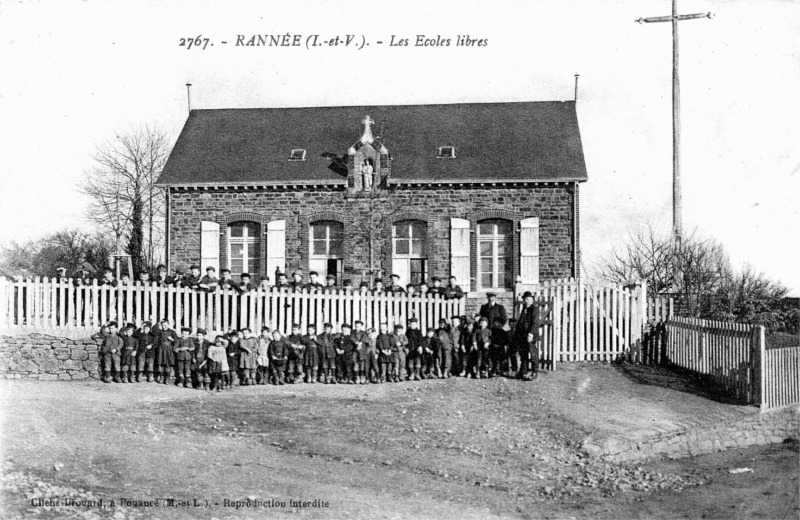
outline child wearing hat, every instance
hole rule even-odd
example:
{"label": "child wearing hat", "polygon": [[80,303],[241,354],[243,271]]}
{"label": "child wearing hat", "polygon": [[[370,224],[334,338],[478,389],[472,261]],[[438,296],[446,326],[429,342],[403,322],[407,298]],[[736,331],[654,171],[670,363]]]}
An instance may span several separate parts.
{"label": "child wearing hat", "polygon": [[408,347],[407,362],[409,373],[409,380],[420,380],[420,370],[423,347],[423,337],[422,333],[419,329],[419,324],[417,318],[412,318],[408,320],[409,327],[406,333],[408,341]]}
{"label": "child wearing hat", "polygon": [[436,344],[438,341],[435,336],[435,329],[432,327],[428,327],[422,342],[421,373],[422,379],[427,379],[434,376],[437,364],[435,363],[434,358],[437,354],[435,353],[437,350]]}
{"label": "child wearing hat", "polygon": [[151,323],[145,320],[137,336],[137,371],[136,382],[146,378],[146,382],[152,382],[153,380],[155,353],[155,347],[156,337],[151,331]]}
{"label": "child wearing hat", "polygon": [[303,364],[307,383],[313,384],[317,382],[319,362],[319,353],[321,346],[317,334],[317,329],[316,324],[309,324],[307,327],[307,334],[301,338],[302,343],[304,347],[303,352]]}
{"label": "child wearing hat", "polygon": [[324,288],[325,292],[332,292],[336,290],[336,276],[332,274],[328,274],[326,277],[326,284]]}
{"label": "child wearing hat", "polygon": [[192,361],[192,376],[195,388],[202,388],[208,391],[210,383],[210,376],[208,372],[207,353],[210,343],[206,338],[207,332],[204,328],[198,328],[195,335],[195,348]]}
{"label": "child wearing hat", "polygon": [[393,274],[390,276],[392,285],[387,288],[387,292],[394,294],[405,294],[406,290],[399,284],[400,276],[396,274]]}
{"label": "child wearing hat", "polygon": [[364,329],[364,324],[361,320],[354,321],[354,329],[351,334],[351,341],[353,345],[351,355],[352,379],[357,384],[365,384],[366,380],[364,373],[366,365],[366,360],[365,353],[368,340],[368,336]]}
{"label": "child wearing hat", "polygon": [[491,339],[490,358],[491,364],[489,372],[489,378],[503,374],[503,365],[507,355],[508,342],[508,334],[504,329],[500,319],[496,318],[491,331]]}
{"label": "child wearing hat", "polygon": [[173,369],[175,361],[173,346],[178,340],[177,333],[173,330],[170,321],[165,319],[158,326],[158,331],[153,331],[156,336],[156,355],[155,359],[156,373],[156,383],[169,384],[170,375]]}
{"label": "child wearing hat", "polygon": [[228,363],[229,369],[227,374],[223,374],[224,383],[227,388],[232,388],[235,379],[238,379],[239,367],[241,354],[240,349],[240,334],[236,331],[231,331],[228,335],[228,343],[226,346],[226,352],[228,359]]}
{"label": "child wearing hat", "polygon": [[319,366],[321,379],[321,383],[331,384],[336,383],[336,355],[335,339],[332,333],[333,327],[331,323],[325,323],[323,327],[323,333],[318,335],[319,353],[320,362]]}
{"label": "child wearing hat", "polygon": [[430,287],[427,292],[429,295],[438,296],[444,296],[445,289],[442,287],[442,283],[440,277],[433,277],[432,279],[433,283],[433,287]]}
{"label": "child wearing hat", "polygon": [[269,346],[269,350],[270,364],[274,385],[284,385],[286,363],[290,348],[289,344],[277,328],[272,333],[272,340]]}
{"label": "child wearing hat", "polygon": [[394,333],[392,337],[393,347],[394,377],[395,381],[404,381],[408,379],[406,364],[407,360],[408,346],[409,341],[405,334],[404,328],[402,324],[397,324],[394,328]]}
{"label": "child wearing hat", "polygon": [[188,388],[191,382],[191,366],[196,346],[193,338],[190,338],[191,330],[188,326],[181,329],[181,338],[174,344],[173,349],[175,355],[176,369],[176,385]]}
{"label": "child wearing hat", "polygon": [[208,371],[211,381],[211,388],[218,392],[222,390],[224,386],[223,376],[229,371],[226,348],[229,341],[219,334],[215,339],[214,344],[210,346],[207,352],[207,361]]}
{"label": "child wearing hat", "polygon": [[478,373],[478,378],[484,378],[488,376],[488,369],[490,364],[489,357],[492,339],[491,341],[492,332],[488,325],[490,321],[485,317],[481,317],[479,321],[479,327],[476,333],[475,340],[476,346],[474,364]]}
{"label": "child wearing hat", "polygon": [[127,324],[123,330],[123,344],[121,354],[121,366],[122,370],[121,381],[124,383],[133,383],[135,379],[135,375],[137,364],[136,358],[138,349],[137,338],[133,337],[134,329],[133,325]]}
{"label": "child wearing hat", "polygon": [[293,324],[291,330],[292,333],[286,338],[291,347],[289,352],[286,373],[287,382],[295,384],[303,382],[303,351],[304,347],[302,339],[301,327],[300,324]]}
{"label": "child wearing hat", "polygon": [[381,369],[380,376],[380,382],[383,383],[394,380],[393,353],[393,344],[392,337],[388,332],[388,324],[382,322],[379,326],[379,333],[376,338],[376,347],[379,354],[379,360]]}
{"label": "child wearing hat", "polygon": [[440,348],[437,358],[439,365],[438,377],[443,378],[449,378],[451,369],[452,357],[454,347],[450,329],[445,318],[439,319],[439,327],[436,334]]}

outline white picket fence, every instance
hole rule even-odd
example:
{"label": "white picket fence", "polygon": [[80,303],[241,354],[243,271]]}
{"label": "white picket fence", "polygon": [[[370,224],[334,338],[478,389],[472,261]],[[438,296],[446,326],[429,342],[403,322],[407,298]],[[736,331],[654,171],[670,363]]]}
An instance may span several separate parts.
{"label": "white picket fence", "polygon": [[[623,357],[628,358],[640,342],[644,320],[647,315],[646,287],[641,284],[631,288],[577,279],[560,279],[543,283],[539,289],[533,292],[536,301],[544,305],[542,314],[553,323],[543,327],[540,358],[546,366],[553,367],[553,362],[590,361],[612,361]],[[517,304],[515,315],[519,314],[521,304]]]}
{"label": "white picket fence", "polygon": [[447,300],[439,296],[409,297],[405,295],[352,293],[343,291],[321,292],[294,291],[283,289],[258,289],[242,295],[228,289],[207,292],[181,287],[160,287],[153,283],[112,287],[98,285],[96,281],[91,285],[74,286],[71,280],[57,281],[38,279],[18,281],[0,280],[0,329],[57,333],[61,331],[96,331],[111,320],[138,325],[145,321],[170,320],[176,328],[189,327],[193,330],[200,327],[216,332],[247,327],[257,331],[264,325],[288,333],[294,323],[304,328],[311,323],[322,324],[329,321],[337,332],[342,324],[360,320],[368,327],[378,327],[382,321],[392,326],[414,317],[420,321],[421,328],[437,325],[439,319],[464,314],[464,299]]}
{"label": "white picket fence", "polygon": [[761,408],[766,409],[780,407],[800,403],[800,346],[762,350],[763,360],[761,374]]}

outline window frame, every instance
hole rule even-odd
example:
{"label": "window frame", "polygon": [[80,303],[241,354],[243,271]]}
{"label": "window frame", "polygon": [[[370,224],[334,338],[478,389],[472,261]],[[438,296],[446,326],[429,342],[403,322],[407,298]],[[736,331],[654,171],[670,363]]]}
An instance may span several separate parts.
{"label": "window frame", "polygon": [[[287,159],[290,161],[305,161],[306,159],[306,153],[307,153],[306,149],[291,149],[289,158]],[[299,157],[295,157],[295,156],[297,152],[301,152],[301,156]]]}
{"label": "window frame", "polygon": [[[253,221],[237,221],[227,224],[226,229],[227,268],[231,271],[232,276],[247,273],[252,276],[260,276],[261,250],[261,227],[260,223]],[[242,245],[242,257],[241,255],[242,268],[242,272],[235,272],[233,266],[234,256],[231,248],[237,245]],[[242,237],[237,237],[233,236],[232,231],[236,227],[242,227]],[[251,244],[255,245],[255,254],[251,257],[248,249]],[[252,228],[253,234],[248,234]]]}
{"label": "window frame", "polygon": [[[513,266],[514,228],[513,221],[500,218],[492,218],[477,221],[475,230],[476,248],[476,286],[479,291],[503,291],[510,290],[513,286]],[[481,254],[481,244],[487,242],[491,244],[491,272],[487,273],[483,269],[483,261],[484,255]],[[502,271],[499,269],[501,257],[498,251],[500,242],[504,244],[505,250],[502,258],[504,267]],[[491,234],[481,234],[481,226],[490,223],[493,227]],[[493,282],[491,286],[484,286],[483,281],[483,274],[490,274]],[[503,223],[507,233],[500,234],[499,227]]]}
{"label": "window frame", "polygon": [[[442,159],[456,159],[456,153],[455,146],[449,145],[445,145],[447,146],[442,146],[438,147],[437,158]],[[446,149],[450,151],[450,155],[446,155],[442,152]]]}

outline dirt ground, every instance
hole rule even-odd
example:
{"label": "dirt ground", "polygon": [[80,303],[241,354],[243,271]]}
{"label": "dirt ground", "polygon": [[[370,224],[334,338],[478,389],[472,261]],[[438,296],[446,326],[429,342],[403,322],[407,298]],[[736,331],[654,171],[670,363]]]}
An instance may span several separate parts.
{"label": "dirt ground", "polygon": [[[0,482],[1,518],[281,518],[293,516],[320,518],[798,518],[799,455],[797,442],[731,451],[688,459],[627,465],[608,463],[584,455],[579,446],[594,430],[652,421],[634,410],[651,405],[665,421],[672,420],[665,408],[694,413],[707,400],[662,386],[642,384],[636,377],[610,366],[574,365],[572,369],[544,374],[534,383],[497,379],[479,381],[456,379],[380,385],[307,385],[243,387],[217,394],[154,384],[106,384],[95,382],[4,382],[0,384],[2,467]],[[627,391],[633,408],[613,407]],[[261,507],[234,506],[249,499]],[[49,506],[32,506],[38,499],[50,499]],[[85,505],[66,505],[69,496]],[[734,468],[753,470],[732,474]]]}

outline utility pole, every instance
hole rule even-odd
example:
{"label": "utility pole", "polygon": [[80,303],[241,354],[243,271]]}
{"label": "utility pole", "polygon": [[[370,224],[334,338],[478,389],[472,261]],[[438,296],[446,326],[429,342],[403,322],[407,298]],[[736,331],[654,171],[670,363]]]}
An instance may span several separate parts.
{"label": "utility pole", "polygon": [[[712,12],[682,15],[678,14],[677,5],[677,0],[672,0],[672,15],[637,19],[636,23],[650,23],[671,22],[673,39],[673,81],[672,98],[673,120],[673,251],[676,259],[681,248],[682,234],[682,200],[680,170],[680,95],[679,64],[678,21],[706,18],[712,18]],[[679,279],[682,273],[678,272]]]}
{"label": "utility pole", "polygon": [[683,15],[679,15],[677,11],[677,0],[672,0],[672,14],[668,16],[663,16],[637,19],[637,23],[648,23],[671,22],[673,38],[673,88],[672,97],[673,119],[673,238],[676,249],[680,248],[682,233],[682,203],[680,173],[680,94],[678,21],[713,17],[711,12]]}

